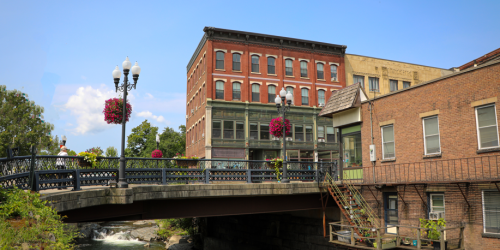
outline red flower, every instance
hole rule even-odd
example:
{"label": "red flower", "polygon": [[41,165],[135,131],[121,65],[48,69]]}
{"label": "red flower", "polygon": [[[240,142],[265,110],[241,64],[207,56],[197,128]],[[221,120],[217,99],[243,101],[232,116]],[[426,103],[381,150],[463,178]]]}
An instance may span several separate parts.
{"label": "red flower", "polygon": [[161,151],[159,150],[154,150],[152,153],[152,158],[162,158],[162,156],[163,156]]}
{"label": "red flower", "polygon": [[[104,120],[109,124],[121,124],[122,122],[123,110],[123,99],[121,98],[112,98],[110,99],[105,101],[105,107],[103,111],[104,115]],[[126,121],[129,121],[130,116],[132,111],[132,109],[131,105],[130,105],[127,100],[126,107]]]}
{"label": "red flower", "polygon": [[[272,119],[270,123],[270,134],[271,134],[276,137],[280,138],[283,137],[283,122],[282,117],[277,117],[279,118]],[[290,135],[291,125],[290,126],[290,121],[287,119],[285,119],[285,121],[286,135]]]}

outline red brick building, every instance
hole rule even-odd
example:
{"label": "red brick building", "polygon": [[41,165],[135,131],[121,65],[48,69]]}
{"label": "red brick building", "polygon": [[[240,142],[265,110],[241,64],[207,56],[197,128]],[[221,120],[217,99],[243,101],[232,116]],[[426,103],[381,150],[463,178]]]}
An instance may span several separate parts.
{"label": "red brick building", "polygon": [[[419,218],[430,219],[445,218],[448,228],[464,226],[465,249],[500,249],[500,151],[498,125],[500,121],[500,112],[498,106],[498,99],[500,92],[500,60],[496,58],[475,66],[412,87],[374,98],[371,102],[361,101],[361,105],[348,105],[335,113],[326,111],[319,115],[334,116],[334,124],[337,119],[348,118],[353,122],[340,126],[341,139],[345,132],[360,132],[362,157],[362,164],[355,168],[344,168],[344,181],[356,182],[364,198],[380,219],[380,224],[387,226],[394,225],[420,226]],[[450,240],[460,236],[460,230],[447,232],[446,237],[451,245],[458,244],[458,240]],[[402,229],[401,234],[416,237],[410,229]],[[348,117],[357,109],[360,115],[358,120]],[[345,165],[346,156],[342,155]],[[357,90],[350,93],[362,93]],[[371,158],[370,152],[375,147]],[[395,232],[388,229],[388,233]]]}
{"label": "red brick building", "polygon": [[330,96],[332,91],[345,87],[344,62],[345,46],[284,37],[208,27],[204,27],[204,35],[187,67],[187,84],[186,125],[187,133],[186,152],[188,156],[195,155],[201,158],[246,159],[258,159],[273,158],[280,155],[281,143],[270,136],[268,126],[271,119],[278,116],[274,99],[283,87],[294,95],[292,110],[288,115],[293,125],[293,133],[287,143],[287,153],[291,159],[300,160],[330,159],[337,158],[334,131],[329,118],[316,118],[322,106]]}

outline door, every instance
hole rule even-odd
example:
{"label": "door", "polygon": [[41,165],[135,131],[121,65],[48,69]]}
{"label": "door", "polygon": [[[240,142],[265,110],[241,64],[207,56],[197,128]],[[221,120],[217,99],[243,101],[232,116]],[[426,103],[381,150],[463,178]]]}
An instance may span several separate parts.
{"label": "door", "polygon": [[392,226],[398,225],[398,198],[397,193],[385,193],[384,206],[385,222],[385,226],[388,227],[386,231],[387,233],[396,234],[397,232],[396,227],[389,227]]}

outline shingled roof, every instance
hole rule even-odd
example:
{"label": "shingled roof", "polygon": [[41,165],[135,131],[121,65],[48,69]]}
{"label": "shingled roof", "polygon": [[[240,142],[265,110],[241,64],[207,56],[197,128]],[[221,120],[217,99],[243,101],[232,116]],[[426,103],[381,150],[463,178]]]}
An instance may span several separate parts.
{"label": "shingled roof", "polygon": [[360,91],[362,91],[360,87],[360,82],[355,84],[351,85],[342,89],[334,91],[322,110],[321,111],[318,116],[323,116],[330,117],[334,114],[351,108],[360,106],[361,99],[360,98]]}

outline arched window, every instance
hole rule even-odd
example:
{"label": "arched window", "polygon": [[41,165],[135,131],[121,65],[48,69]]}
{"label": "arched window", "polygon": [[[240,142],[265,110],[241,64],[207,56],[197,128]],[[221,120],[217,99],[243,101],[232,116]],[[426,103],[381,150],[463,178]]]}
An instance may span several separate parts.
{"label": "arched window", "polygon": [[233,53],[233,70],[236,71],[241,71],[240,63],[241,55],[238,53]]}
{"label": "arched window", "polygon": [[268,74],[276,74],[275,71],[275,58],[273,57],[268,57]]}
{"label": "arched window", "polygon": [[259,102],[260,100],[260,85],[258,84],[252,84],[252,101],[255,102]]}
{"label": "arched window", "polygon": [[276,96],[276,87],[273,85],[269,85],[268,88],[268,103],[274,103],[274,100]]}
{"label": "arched window", "polygon": [[332,64],[330,68],[331,68],[331,77],[333,81],[337,81],[337,65]]}
{"label": "arched window", "polygon": [[290,86],[288,86],[287,88],[286,86],[286,91],[288,95],[289,91],[292,95],[292,104],[294,104],[294,97],[293,99],[294,93],[294,88]]}
{"label": "arched window", "polygon": [[308,94],[309,90],[306,88],[302,88],[304,89],[301,89],[302,97],[302,105],[309,105],[309,98]]}
{"label": "arched window", "polygon": [[224,55],[225,53],[221,51],[217,51],[216,54],[216,69],[224,69]]}
{"label": "arched window", "polygon": [[233,100],[241,100],[241,91],[240,93],[241,84],[238,82],[234,82],[233,85]]}
{"label": "arched window", "polygon": [[318,93],[318,104],[324,104],[325,102],[325,91],[323,90],[319,90]]}
{"label": "arched window", "polygon": [[324,65],[321,63],[317,63],[317,78],[320,79],[324,79]]}
{"label": "arched window", "polygon": [[222,81],[216,81],[216,99],[224,99],[224,82]]}
{"label": "arched window", "polygon": [[300,63],[300,67],[301,77],[307,77],[308,73],[307,72],[307,61],[301,61]]}
{"label": "arched window", "polygon": [[251,72],[254,72],[259,73],[259,56],[255,55],[254,54],[251,58]]}
{"label": "arched window", "polygon": [[293,76],[293,60],[289,59],[287,59],[286,58],[285,63],[286,76]]}

